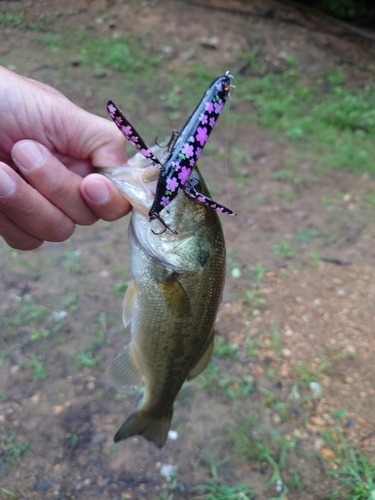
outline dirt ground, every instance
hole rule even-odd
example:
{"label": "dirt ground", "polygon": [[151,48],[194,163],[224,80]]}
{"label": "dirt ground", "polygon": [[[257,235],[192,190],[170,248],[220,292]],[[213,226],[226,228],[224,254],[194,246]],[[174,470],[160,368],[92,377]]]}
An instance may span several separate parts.
{"label": "dirt ground", "polygon": [[[227,284],[217,322],[217,333],[236,350],[229,356],[218,349],[206,374],[185,385],[176,403],[172,429],[177,431],[177,440],[169,440],[162,450],[138,437],[113,446],[113,435],[136,404],[137,394],[120,395],[106,385],[105,367],[129,339],[121,324],[121,305],[124,283],[131,279],[126,230],[128,219],[78,229],[69,241],[61,244],[46,243],[33,253],[12,252],[3,242],[0,247],[0,356],[0,498],[37,499],[206,499],[205,481],[218,474],[224,484],[246,483],[257,492],[257,498],[329,499],[338,479],[324,473],[330,466],[321,455],[334,456],[320,433],[337,426],[356,449],[375,459],[375,307],[375,233],[374,210],[360,198],[373,184],[373,178],[340,172],[321,173],[312,162],[293,159],[286,165],[287,142],[249,120],[229,125],[229,144],[247,152],[242,174],[244,181],[239,188],[229,162],[229,180],[223,154],[218,162],[206,150],[203,174],[215,198],[239,212],[238,218],[222,219],[228,252]],[[83,0],[61,1],[0,2],[8,13],[23,7],[24,22],[9,32],[0,28],[0,64],[55,87],[81,107],[105,117],[105,104],[110,97],[126,109],[127,101],[138,124],[149,122],[150,136],[160,125],[165,131],[177,126],[166,117],[167,110],[150,82],[129,89],[125,73],[86,67],[78,63],[74,50],[66,53],[41,44],[35,35],[87,27],[94,36],[140,35],[146,38],[151,50],[165,57],[155,70],[159,78],[200,62],[216,77],[224,67],[240,69],[243,47],[259,47],[257,57],[269,61],[269,71],[277,71],[282,51],[296,57],[302,74],[319,76],[328,68],[345,68],[351,85],[374,84],[375,45],[337,26],[271,1],[237,2],[139,2]],[[271,463],[236,451],[236,442],[246,434],[268,444],[280,460],[281,442],[294,444],[280,469],[280,479],[289,491],[279,498],[274,481],[270,485]],[[316,240],[295,241],[296,230],[300,228],[315,228],[320,234],[319,254],[325,260],[310,258],[316,251]],[[290,166],[303,182],[295,186],[290,179],[272,180],[272,174]],[[212,150],[225,150],[226,126],[212,135]],[[272,248],[284,240],[295,250],[287,260],[275,254]],[[253,266],[260,264],[266,269],[264,280],[256,296]],[[176,466],[177,477],[169,483],[161,473],[165,464]],[[258,418],[257,428],[245,431],[240,424],[254,414]],[[249,103],[237,102],[233,92],[232,113],[245,113]],[[278,195],[283,186],[295,194],[288,202]],[[214,48],[206,45],[202,37],[217,37]],[[302,489],[291,483],[297,469]],[[275,440],[274,431],[284,440]]]}

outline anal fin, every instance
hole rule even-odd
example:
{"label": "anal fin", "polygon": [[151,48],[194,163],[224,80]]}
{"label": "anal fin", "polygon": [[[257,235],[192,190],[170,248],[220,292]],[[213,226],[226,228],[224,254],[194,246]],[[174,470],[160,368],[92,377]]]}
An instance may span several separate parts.
{"label": "anal fin", "polygon": [[110,384],[118,388],[122,388],[128,386],[140,386],[143,380],[143,376],[138,365],[132,342],[125,346],[111,363],[107,371],[107,377]]}

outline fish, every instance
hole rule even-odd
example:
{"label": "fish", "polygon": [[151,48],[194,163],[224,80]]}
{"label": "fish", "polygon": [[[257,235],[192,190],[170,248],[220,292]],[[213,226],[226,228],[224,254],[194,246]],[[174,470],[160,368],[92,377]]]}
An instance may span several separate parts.
{"label": "fish", "polygon": [[137,435],[142,436],[160,448],[165,444],[173,415],[174,402],[184,382],[200,374],[206,367],[213,351],[215,320],[222,296],[225,281],[226,255],[224,236],[218,213],[237,214],[211,199],[210,194],[196,163],[223,108],[230,90],[232,76],[229,71],[212,82],[180,133],[173,136],[166,146],[157,145],[150,148],[123,112],[110,100],[107,105],[108,112],[121,132],[139,152],[123,166],[112,169],[101,169],[102,173],[112,180],[133,207],[131,219],[128,228],[132,277],[123,301],[123,322],[125,327],[130,326],[131,340],[114,359],[108,368],[108,381],[117,388],[144,385],[143,397],[137,407],[127,418],[114,437],[115,442]]}
{"label": "fish", "polygon": [[[173,415],[173,403],[184,382],[195,377],[205,369],[213,352],[215,319],[222,298],[226,268],[226,252],[223,232],[218,213],[207,205],[194,200],[181,190],[161,213],[164,221],[168,226],[178,228],[178,234],[168,231],[159,234],[149,229],[149,212],[154,201],[160,170],[151,164],[138,152],[125,166],[109,169],[102,173],[112,180],[121,192],[130,202],[133,208],[128,230],[132,276],[123,301],[123,322],[125,326],[130,325],[131,340],[110,364],[107,374],[109,382],[116,387],[139,386],[144,382],[144,393],[138,406],[128,417],[114,436],[115,442],[137,435],[142,436],[160,448],[165,444]],[[189,178],[204,196],[210,197],[209,192],[196,163]],[[160,158],[167,154],[166,149],[156,145],[151,151]],[[162,224],[156,218],[151,224]]]}

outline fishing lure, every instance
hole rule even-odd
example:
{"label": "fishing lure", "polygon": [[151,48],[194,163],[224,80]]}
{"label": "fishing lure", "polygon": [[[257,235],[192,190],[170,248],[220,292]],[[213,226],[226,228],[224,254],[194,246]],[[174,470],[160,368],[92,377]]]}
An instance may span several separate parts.
{"label": "fishing lure", "polygon": [[182,190],[191,198],[211,208],[228,215],[236,215],[236,213],[199,192],[196,185],[188,178],[193,167],[200,156],[211,132],[224,106],[231,87],[231,80],[232,76],[229,71],[224,75],[218,78],[210,85],[195,110],[190,117],[175,141],[163,165],[153,154],[147,144],[122,112],[112,101],[108,102],[107,108],[110,115],[119,129],[134,147],[140,151],[148,160],[161,170],[156,189],[154,201],[149,213],[150,220],[158,219],[165,227],[163,232],[167,229],[176,234],[175,230],[169,227],[160,216],[160,213],[176,196]]}

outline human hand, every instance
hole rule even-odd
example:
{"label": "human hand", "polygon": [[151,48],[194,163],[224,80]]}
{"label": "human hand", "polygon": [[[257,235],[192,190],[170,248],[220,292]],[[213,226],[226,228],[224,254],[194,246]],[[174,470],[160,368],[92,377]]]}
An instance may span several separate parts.
{"label": "human hand", "polygon": [[30,250],[38,247],[45,241],[63,241],[71,236],[76,224],[85,225],[93,224],[97,219],[114,220],[128,213],[131,207],[110,180],[98,174],[93,174],[95,166],[118,166],[126,163],[125,141],[113,123],[82,110],[53,88],[22,76],[0,67],[0,234],[10,246],[22,250]]}

